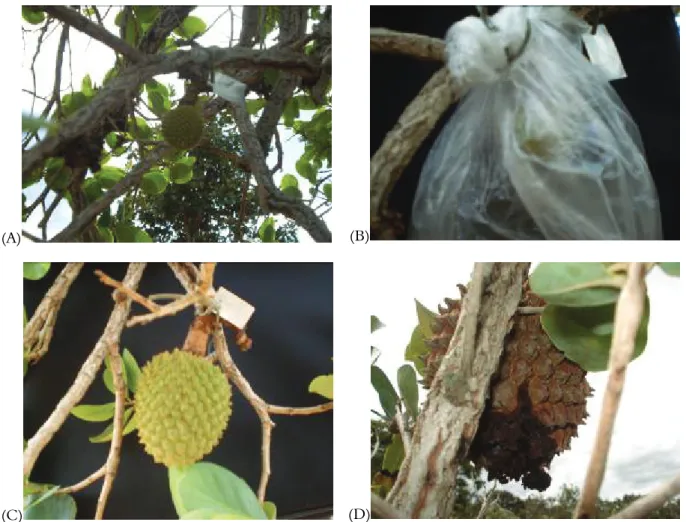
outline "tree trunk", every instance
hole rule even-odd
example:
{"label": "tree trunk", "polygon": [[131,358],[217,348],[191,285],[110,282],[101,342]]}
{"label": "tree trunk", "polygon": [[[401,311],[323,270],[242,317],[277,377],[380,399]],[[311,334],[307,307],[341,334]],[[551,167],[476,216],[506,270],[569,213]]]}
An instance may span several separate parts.
{"label": "tree trunk", "polygon": [[491,378],[498,368],[505,336],[512,326],[512,319],[521,297],[522,284],[528,272],[529,263],[477,263],[462,306],[459,321],[447,352],[435,377],[414,431],[411,446],[401,467],[396,483],[386,499],[409,518],[451,518],[459,463],[467,453],[478,426],[489,392]]}

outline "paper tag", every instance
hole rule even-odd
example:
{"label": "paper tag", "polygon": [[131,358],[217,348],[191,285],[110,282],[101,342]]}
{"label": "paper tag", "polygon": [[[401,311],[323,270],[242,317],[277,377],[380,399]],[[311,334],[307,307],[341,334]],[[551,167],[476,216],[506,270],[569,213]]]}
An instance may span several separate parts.
{"label": "paper tag", "polygon": [[595,35],[588,33],[583,33],[582,38],[591,62],[599,67],[605,74],[608,81],[619,79],[626,78],[627,76],[617,49],[614,42],[605,25],[598,25]]}
{"label": "paper tag", "polygon": [[234,104],[239,104],[243,102],[245,98],[246,85],[238,80],[232,77],[215,70],[214,77],[214,83],[210,82],[214,91],[217,95]]}
{"label": "paper tag", "polygon": [[217,306],[219,317],[238,330],[244,330],[249,320],[255,311],[254,307],[234,294],[222,287],[216,290],[215,299],[215,303]]}

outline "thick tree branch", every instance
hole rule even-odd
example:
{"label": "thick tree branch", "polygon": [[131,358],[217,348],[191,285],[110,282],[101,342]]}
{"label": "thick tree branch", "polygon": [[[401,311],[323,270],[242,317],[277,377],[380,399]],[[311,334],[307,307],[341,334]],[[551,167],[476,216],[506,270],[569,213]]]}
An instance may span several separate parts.
{"label": "thick tree branch", "polygon": [[372,28],[370,31],[370,46],[372,52],[409,55],[421,59],[433,60],[443,62],[445,45],[444,41],[440,39],[418,34],[399,32],[383,28]]}
{"label": "thick tree branch", "polygon": [[145,59],[145,54],[133,47],[123,40],[102,27],[92,22],[87,18],[79,13],[75,9],[65,6],[56,5],[41,7],[47,14],[60,21],[97,40],[134,63],[139,62]]}
{"label": "thick tree branch", "polygon": [[319,66],[315,59],[287,50],[276,50],[258,51],[240,48],[198,48],[187,51],[177,51],[167,54],[150,56],[136,65],[127,68],[100,90],[89,104],[77,111],[60,125],[57,135],[47,138],[24,153],[22,157],[23,167],[23,180],[27,179],[33,169],[38,167],[45,159],[56,154],[60,146],[92,131],[102,125],[104,118],[120,109],[125,102],[134,98],[140,85],[157,75],[181,71],[185,68],[219,66],[253,69],[273,68],[306,74],[316,73]]}
{"label": "thick tree branch", "polygon": [[233,116],[240,132],[246,156],[251,166],[251,170],[258,184],[266,194],[267,212],[279,213],[294,220],[300,226],[306,230],[316,242],[331,242],[332,238],[331,233],[326,225],[310,207],[306,206],[302,200],[285,195],[274,183],[261,146],[245,106],[234,106]]}
{"label": "thick tree branch", "polygon": [[497,371],[505,336],[511,327],[510,322],[521,298],[522,284],[528,269],[528,263],[505,263],[485,264],[477,263],[469,289],[462,303],[462,311],[450,345],[432,384],[424,407],[417,421],[411,443],[411,448],[404,461],[395,484],[387,498],[393,507],[412,518],[449,518],[453,505],[455,484],[460,462],[466,454],[476,432],[490,386],[492,375]]}
{"label": "thick tree branch", "polygon": [[628,366],[634,353],[636,336],[644,310],[646,291],[645,280],[645,266],[641,263],[630,263],[627,272],[627,280],[621,291],[616,305],[614,330],[610,350],[609,373],[595,442],[582,491],[574,514],[574,518],[596,518],[598,494],[603,482],[613,429],[623,390]]}
{"label": "thick tree branch", "polygon": [[[129,313],[131,302],[127,297],[121,300],[117,300],[104,331],[91,353],[82,366],[74,382],[46,421],[39,429],[34,436],[29,439],[23,457],[23,474],[25,478],[29,476],[40,453],[64,423],[73,407],[79,403],[94,380],[112,343],[119,343],[119,339]],[[136,288],[142,275],[145,265],[141,263],[131,263],[122,284],[132,288]]]}
{"label": "thick tree branch", "polygon": [[179,26],[184,19],[195,9],[195,6],[185,6],[180,5],[176,6],[163,6],[161,12],[143,37],[138,47],[139,51],[145,54],[151,54],[156,53],[163,44],[174,29]]}
{"label": "thick tree branch", "polygon": [[393,129],[389,132],[371,160],[371,189],[370,200],[372,224],[376,221],[381,210],[382,204],[421,144],[433,129],[441,115],[454,103],[458,100],[459,96],[451,80],[450,73],[443,67],[430,79],[417,96],[406,108]]}

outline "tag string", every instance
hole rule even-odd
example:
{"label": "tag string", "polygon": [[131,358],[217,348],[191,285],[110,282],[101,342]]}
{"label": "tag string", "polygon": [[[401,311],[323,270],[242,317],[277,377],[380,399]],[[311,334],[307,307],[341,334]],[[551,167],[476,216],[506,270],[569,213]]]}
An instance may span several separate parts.
{"label": "tag string", "polygon": [[[526,31],[524,39],[520,47],[516,52],[512,53],[509,48],[505,48],[505,53],[509,64],[511,64],[522,55],[531,37],[531,24],[529,19],[527,19]],[[491,18],[488,14],[488,10],[487,6],[475,6],[478,12],[482,21],[487,29],[492,32],[496,32],[500,30],[493,22]]]}

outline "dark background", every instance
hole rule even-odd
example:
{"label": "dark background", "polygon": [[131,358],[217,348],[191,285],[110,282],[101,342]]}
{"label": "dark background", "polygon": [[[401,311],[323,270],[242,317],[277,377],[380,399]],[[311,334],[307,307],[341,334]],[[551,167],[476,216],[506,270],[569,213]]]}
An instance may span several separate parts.
{"label": "dark background", "polygon": [[[679,240],[679,101],[680,83],[679,60],[679,34],[671,7],[660,6],[609,14],[602,20],[614,40],[628,77],[611,82],[640,129],[649,167],[654,179],[660,202],[664,240]],[[405,56],[371,53],[371,153],[375,153],[407,105],[442,64]],[[443,39],[450,26],[465,17],[478,14],[473,6],[402,7],[372,6],[370,16],[371,26],[427,35]],[[440,131],[457,106],[445,112],[445,114],[420,148],[396,185],[389,200],[390,209],[404,215],[406,228],[409,223],[413,200],[423,163]],[[498,7],[491,6],[488,12],[495,13]]]}
{"label": "dark background", "polygon": [[[223,286],[257,308],[246,329],[253,342],[253,349],[243,353],[235,348],[230,330],[226,330],[233,359],[256,393],[269,403],[287,406],[308,406],[328,402],[325,398],[308,392],[308,385],[316,375],[333,373],[333,269],[330,263],[218,263],[215,278],[215,288]],[[71,384],[104,329],[112,309],[112,290],[99,283],[93,271],[97,268],[119,281],[124,277],[127,264],[94,263],[85,265],[63,303],[48,353],[36,366],[30,367],[24,381],[24,436],[29,439],[47,418]],[[309,416],[274,416],[271,450],[272,473],[267,490],[267,499],[276,503],[279,517],[330,507],[333,503],[333,412]],[[120,465],[104,516],[110,519],[178,519],[169,493],[167,468],[155,464],[142,448],[135,432],[124,437]],[[109,423],[89,423],[71,416],[43,451],[30,477],[33,482],[72,485],[90,475],[106,461],[110,443],[91,444],[87,438],[100,433]],[[236,388],[232,386],[232,415],[221,443],[204,459],[226,467],[242,478],[256,491],[261,469],[261,429],[256,413]],[[129,349],[141,366],[157,352],[182,346],[194,314],[191,307],[181,314],[124,330],[121,346]],[[185,292],[165,263],[147,265],[139,287],[140,294]],[[24,302],[30,316],[64,265],[54,263],[45,279],[24,282]],[[74,495],[78,505],[77,518],[93,518],[102,480]],[[82,403],[100,404],[114,400],[102,382],[102,368]],[[145,312],[134,303],[132,315]]]}

